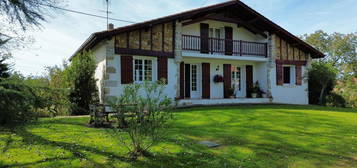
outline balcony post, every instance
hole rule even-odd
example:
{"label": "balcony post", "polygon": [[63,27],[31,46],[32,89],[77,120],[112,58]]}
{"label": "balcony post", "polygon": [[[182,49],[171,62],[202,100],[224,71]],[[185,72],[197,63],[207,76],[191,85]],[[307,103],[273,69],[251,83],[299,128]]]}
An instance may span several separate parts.
{"label": "balcony post", "polygon": [[242,56],[242,40],[239,41],[240,45],[240,56]]}

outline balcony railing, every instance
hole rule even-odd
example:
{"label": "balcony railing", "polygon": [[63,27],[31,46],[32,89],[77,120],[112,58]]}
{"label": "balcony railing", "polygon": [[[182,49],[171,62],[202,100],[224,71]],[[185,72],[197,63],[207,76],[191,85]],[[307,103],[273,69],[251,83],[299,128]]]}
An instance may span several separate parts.
{"label": "balcony railing", "polygon": [[[251,42],[239,40],[217,39],[219,38],[208,38],[208,40],[200,37],[201,36],[183,35],[182,36],[182,48],[183,50],[194,51],[201,51],[202,53],[203,49],[205,53],[215,53],[228,55],[251,56],[260,56],[267,57],[267,43]],[[201,41],[202,41],[204,40],[207,47],[205,47],[206,49],[201,48],[201,47],[206,45],[201,45]]]}

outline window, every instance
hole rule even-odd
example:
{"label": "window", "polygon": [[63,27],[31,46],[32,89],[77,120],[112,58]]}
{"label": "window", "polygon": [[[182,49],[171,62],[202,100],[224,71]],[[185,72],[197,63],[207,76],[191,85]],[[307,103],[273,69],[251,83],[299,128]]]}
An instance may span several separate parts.
{"label": "window", "polygon": [[191,69],[192,68],[191,72],[192,70],[191,77],[191,90],[193,91],[197,91],[197,65],[192,65]]}
{"label": "window", "polygon": [[283,66],[283,83],[286,84],[294,84],[295,82],[295,67],[293,66]]}
{"label": "window", "polygon": [[134,78],[135,82],[140,82],[145,80],[146,81],[152,81],[152,60],[140,59],[135,59],[134,62]]}
{"label": "window", "polygon": [[232,84],[231,82],[232,87],[233,87],[237,90],[241,90],[241,68],[237,66],[232,66],[231,69],[231,80]]}

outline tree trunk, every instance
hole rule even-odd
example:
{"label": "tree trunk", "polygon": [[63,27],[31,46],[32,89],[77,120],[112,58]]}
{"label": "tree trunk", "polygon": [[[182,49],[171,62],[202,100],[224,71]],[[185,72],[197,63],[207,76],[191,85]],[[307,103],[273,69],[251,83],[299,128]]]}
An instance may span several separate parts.
{"label": "tree trunk", "polygon": [[327,85],[323,85],[320,93],[319,100],[319,105],[322,105],[323,101],[323,97],[325,89],[326,89]]}

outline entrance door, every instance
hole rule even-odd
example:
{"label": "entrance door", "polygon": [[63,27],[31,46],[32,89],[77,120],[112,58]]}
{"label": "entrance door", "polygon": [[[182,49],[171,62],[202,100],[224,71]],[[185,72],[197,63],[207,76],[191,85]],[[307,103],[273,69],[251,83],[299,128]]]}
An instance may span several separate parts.
{"label": "entrance door", "polygon": [[198,64],[191,64],[191,86],[190,84],[191,90],[191,98],[201,98],[201,78],[200,80],[201,75],[200,65]]}
{"label": "entrance door", "polygon": [[188,98],[201,98],[201,72],[200,65],[198,64],[185,64],[185,97]]}
{"label": "entrance door", "polygon": [[243,94],[244,96],[242,89],[242,68],[239,66],[232,66],[231,69],[231,78],[232,78],[231,80],[232,88],[234,88],[234,93],[236,97],[242,97]]}

